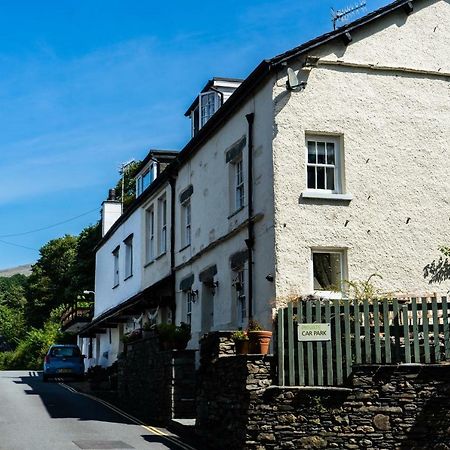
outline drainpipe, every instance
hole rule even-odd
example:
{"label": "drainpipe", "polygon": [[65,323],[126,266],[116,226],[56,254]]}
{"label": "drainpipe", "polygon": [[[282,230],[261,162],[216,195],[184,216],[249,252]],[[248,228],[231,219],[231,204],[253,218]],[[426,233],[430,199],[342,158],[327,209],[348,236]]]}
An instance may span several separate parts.
{"label": "drainpipe", "polygon": [[253,209],[253,162],[252,158],[253,150],[253,133],[254,113],[246,114],[246,118],[248,123],[248,226],[248,237],[245,241],[248,249],[248,284],[249,288],[248,309],[249,320],[253,319],[253,256],[254,236]]}
{"label": "drainpipe", "polygon": [[173,174],[170,175],[169,181],[171,189],[171,217],[170,240],[170,269],[171,273],[172,281],[171,285],[172,291],[171,295],[174,303],[171,307],[172,313],[172,322],[175,323],[176,303],[175,271],[175,219],[176,197],[175,187],[176,183],[176,176]]}

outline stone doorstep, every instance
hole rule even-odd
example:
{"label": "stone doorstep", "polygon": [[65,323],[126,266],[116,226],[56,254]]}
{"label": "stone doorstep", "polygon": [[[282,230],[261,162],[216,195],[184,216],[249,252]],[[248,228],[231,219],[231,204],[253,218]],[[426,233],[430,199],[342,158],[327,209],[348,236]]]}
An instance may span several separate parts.
{"label": "stone doorstep", "polygon": [[195,431],[196,419],[177,418],[173,418],[167,423],[166,427],[168,430],[179,436],[187,439],[191,441],[195,441],[197,437]]}

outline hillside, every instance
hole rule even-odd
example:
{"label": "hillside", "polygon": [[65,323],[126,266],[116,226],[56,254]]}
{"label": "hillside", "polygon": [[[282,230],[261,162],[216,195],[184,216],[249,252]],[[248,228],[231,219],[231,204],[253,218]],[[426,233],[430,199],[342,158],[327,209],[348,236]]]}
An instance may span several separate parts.
{"label": "hillside", "polygon": [[25,264],[27,265],[23,265],[11,268],[0,270],[0,277],[10,277],[17,274],[22,274],[28,276],[31,274],[31,264]]}

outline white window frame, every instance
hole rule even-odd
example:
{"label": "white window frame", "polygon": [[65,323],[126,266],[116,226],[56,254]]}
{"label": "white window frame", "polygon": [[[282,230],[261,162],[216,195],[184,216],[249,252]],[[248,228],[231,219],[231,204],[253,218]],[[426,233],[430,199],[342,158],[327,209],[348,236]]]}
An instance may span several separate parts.
{"label": "white window frame", "polygon": [[164,195],[158,199],[158,209],[159,239],[158,246],[159,254],[161,255],[167,252],[167,202],[166,195]]}
{"label": "white window frame", "polygon": [[128,279],[129,278],[133,275],[133,236],[131,235],[124,240],[125,250],[125,267],[124,280]]}
{"label": "white window frame", "polygon": [[119,246],[114,249],[112,253],[113,257],[113,288],[119,285],[120,283],[120,259],[119,261],[120,255],[120,248]]}
{"label": "white window frame", "polygon": [[[220,96],[219,93],[211,90],[200,94],[199,97],[199,129],[201,129],[215,113],[218,109],[220,100]],[[213,96],[214,100],[213,105],[213,112],[208,111],[208,114],[204,114],[204,111],[202,103],[204,98],[208,98],[209,96]]]}
{"label": "white window frame", "polygon": [[[238,267],[233,270],[233,288],[235,292],[236,311],[237,321],[238,326],[243,326],[247,318],[248,311],[247,310],[247,302],[245,276],[245,271],[244,267]],[[236,283],[240,283],[242,289],[238,291],[236,288]]]}
{"label": "white window frame", "polygon": [[[306,166],[305,175],[305,179],[306,193],[313,192],[327,194],[341,194],[343,191],[343,169],[342,146],[342,140],[341,136],[321,134],[306,134],[305,139],[305,162]],[[317,142],[324,142],[326,149],[326,144],[330,143],[334,144],[334,164],[328,164],[328,160],[324,163],[310,163],[308,160],[308,142],[310,141],[315,142],[317,147]],[[325,189],[314,187],[308,187],[308,167],[315,167],[315,186],[317,186],[317,167],[324,167],[325,184],[326,182],[326,178],[327,168],[332,168],[334,175],[334,189]]]}
{"label": "white window frame", "polygon": [[[344,284],[347,277],[347,250],[342,248],[333,248],[315,248],[311,249],[311,259],[310,263],[311,267],[310,274],[311,272],[311,289],[314,294],[315,295],[326,298],[334,298],[338,299],[342,298],[345,288]],[[325,290],[319,289],[315,289],[314,282],[314,264],[313,262],[314,254],[338,254],[340,257],[340,291]]]}
{"label": "white window frame", "polygon": [[145,213],[146,233],[146,263],[149,263],[153,261],[155,257],[155,213],[153,205],[147,209]]}
{"label": "white window frame", "polygon": [[182,247],[186,247],[191,245],[191,240],[192,236],[191,233],[191,211],[192,213],[191,205],[191,201],[189,197],[188,199],[183,202],[181,206],[182,206]]}
{"label": "white window frame", "polygon": [[191,325],[192,321],[192,307],[194,295],[193,291],[191,289],[184,291],[185,303],[186,311],[185,318],[185,322],[189,325]]}
{"label": "white window frame", "polygon": [[235,205],[235,211],[243,208],[245,204],[245,190],[244,167],[242,153],[241,156],[233,161],[234,173],[234,177]]}

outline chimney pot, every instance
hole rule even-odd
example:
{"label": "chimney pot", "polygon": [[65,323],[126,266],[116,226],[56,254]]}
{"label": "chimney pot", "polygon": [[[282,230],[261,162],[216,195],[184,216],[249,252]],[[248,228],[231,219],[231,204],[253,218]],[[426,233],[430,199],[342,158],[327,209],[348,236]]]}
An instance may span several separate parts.
{"label": "chimney pot", "polygon": [[108,196],[108,201],[115,201],[116,199],[116,194],[115,189],[109,189]]}

